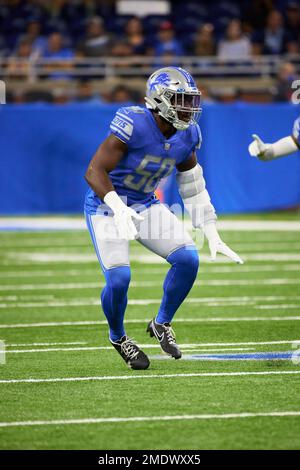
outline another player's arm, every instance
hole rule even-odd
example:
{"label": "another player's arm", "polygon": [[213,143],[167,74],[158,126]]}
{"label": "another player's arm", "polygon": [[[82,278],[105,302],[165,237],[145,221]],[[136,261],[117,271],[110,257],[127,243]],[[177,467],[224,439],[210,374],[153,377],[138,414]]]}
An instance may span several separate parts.
{"label": "another player's arm", "polygon": [[176,176],[179,192],[183,200],[184,204],[192,219],[192,223],[195,228],[201,228],[208,240],[212,260],[215,260],[217,253],[221,253],[238,263],[242,264],[243,262],[239,256],[233,251],[221,240],[216,227],[216,223],[217,217],[209,195],[206,189],[202,168],[198,163],[196,153],[193,151],[189,159],[177,165],[177,172]]}
{"label": "another player's arm", "polygon": [[143,218],[125,204],[116,192],[111,180],[109,174],[117,165],[121,160],[127,151],[127,145],[111,133],[99,147],[92,159],[85,174],[85,179],[89,185],[94,191],[112,210],[114,214],[114,218],[120,238],[129,240],[135,238],[137,231],[132,219],[142,220]]}
{"label": "another player's arm", "polygon": [[252,134],[253,140],[249,146],[249,151],[250,155],[259,158],[260,160],[267,161],[282,157],[291,154],[295,152],[300,149],[300,144],[294,135],[288,136],[281,139],[273,143],[264,143],[257,134]]}

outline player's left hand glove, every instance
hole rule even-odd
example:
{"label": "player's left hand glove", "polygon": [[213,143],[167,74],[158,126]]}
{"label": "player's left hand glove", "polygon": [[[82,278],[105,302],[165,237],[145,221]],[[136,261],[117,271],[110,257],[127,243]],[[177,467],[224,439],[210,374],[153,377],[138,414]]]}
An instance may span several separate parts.
{"label": "player's left hand glove", "polygon": [[145,219],[134,210],[126,205],[118,195],[115,191],[111,191],[106,194],[104,198],[104,202],[113,210],[114,214],[114,221],[120,238],[128,241],[136,239],[137,233],[137,229],[135,225],[134,220],[141,221]]}
{"label": "player's left hand glove", "polygon": [[254,140],[251,143],[248,148],[250,155],[264,161],[272,160],[274,157],[273,153],[272,144],[265,143],[261,140],[259,136],[255,134],[252,135],[252,136]]}
{"label": "player's left hand glove", "polygon": [[239,256],[239,255],[229,248],[221,239],[217,231],[215,223],[211,223],[203,226],[203,230],[205,235],[208,240],[211,256],[211,260],[215,262],[217,253],[221,253],[229,258],[233,261],[239,264],[244,264],[243,260]]}

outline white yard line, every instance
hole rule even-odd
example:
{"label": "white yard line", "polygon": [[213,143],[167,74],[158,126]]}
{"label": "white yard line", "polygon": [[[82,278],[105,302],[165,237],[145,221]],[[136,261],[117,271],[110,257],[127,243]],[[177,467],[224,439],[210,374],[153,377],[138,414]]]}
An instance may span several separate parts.
{"label": "white yard line", "polygon": [[[41,349],[17,350],[6,350],[6,354],[11,353],[9,354],[28,353],[33,353],[50,352],[54,352],[75,351],[79,351],[100,350],[104,350],[113,349],[113,347],[103,347],[95,346],[93,347],[79,347],[59,348],[45,348]],[[156,346],[155,344],[154,347]]]}
{"label": "white yard line", "polygon": [[81,424],[79,425],[92,424],[120,423],[167,421],[207,420],[234,419],[256,418],[265,417],[296,417],[300,416],[300,411],[275,411],[273,412],[250,412],[218,414],[208,414],[186,415],[178,415],[148,416],[122,417],[100,418],[92,418],[48,420],[23,421],[9,422],[0,422],[0,427],[16,427],[33,426],[64,425],[72,425]]}
{"label": "white yard line", "polygon": [[240,351],[253,351],[256,349],[254,348],[222,348],[214,349],[216,348],[210,349],[200,349],[196,348],[188,349],[180,347],[181,351],[184,353],[190,352],[197,353],[201,352],[210,354],[212,352],[216,352],[235,351],[233,352]]}
{"label": "white yard line", "polygon": [[[102,282],[83,282],[81,283],[54,283],[38,284],[0,285],[0,291],[12,291],[48,290],[91,289],[103,287],[106,283]],[[205,286],[215,286],[256,285],[300,285],[300,279],[286,278],[272,278],[268,279],[258,279],[252,280],[242,279],[235,279],[227,280],[229,279],[213,280],[200,280],[195,282],[194,285],[198,287]],[[129,285],[133,288],[141,288],[162,287],[162,282],[160,281],[134,281]]]}
{"label": "white yard line", "polygon": [[[224,297],[216,298],[212,297],[202,298],[187,298],[184,303],[196,304],[200,304],[206,307],[224,307],[229,306],[233,307],[244,306],[254,306],[255,308],[264,308],[261,306],[254,305],[258,302],[274,301],[299,300],[300,296],[252,296],[246,296],[242,297]],[[55,300],[39,302],[30,302],[24,301],[12,302],[0,302],[0,309],[35,308],[39,308],[72,307],[78,308],[84,306],[99,306],[101,303],[100,299],[84,299],[63,300]],[[152,304],[160,304],[162,299],[159,298],[155,299],[128,299],[128,305],[135,305],[146,306]],[[300,308],[300,304],[271,304],[271,308],[284,308],[288,305],[292,305],[292,308]],[[4,298],[0,296],[0,301]]]}
{"label": "white yard line", "polygon": [[[19,353],[29,353],[54,352],[75,351],[106,350],[113,350],[114,348],[109,346],[105,347],[97,346],[90,347],[86,347],[52,348],[33,349],[23,350],[25,349],[19,350],[6,350],[6,353],[18,354]],[[199,352],[208,352],[208,353],[216,351],[244,351],[253,350],[253,348],[238,348],[204,349],[188,349],[182,348],[182,351],[186,352],[188,351]],[[159,344],[155,344],[151,345],[149,344],[147,345],[143,345],[143,349],[161,348]]]}
{"label": "white yard line", "polygon": [[[99,270],[97,266],[95,269],[68,269],[62,270],[61,268],[49,270],[45,270],[11,271],[5,270],[5,272],[0,272],[0,278],[16,278],[47,277],[59,276],[66,277],[78,276],[82,278],[84,276],[99,276]],[[243,272],[247,273],[268,272],[278,272],[278,267],[274,265],[262,265],[224,266],[214,267],[211,263],[209,271],[204,271],[205,274],[216,273],[226,273]],[[165,270],[154,268],[143,269],[142,267],[137,266],[134,270],[144,275],[148,275],[158,274],[165,275]],[[300,271],[300,264],[292,264],[288,265],[280,265],[280,271]],[[166,270],[168,267],[166,264]]]}
{"label": "white yard line", "polygon": [[[244,296],[223,296],[217,297],[213,296],[196,298],[198,297],[188,298],[184,302],[197,303],[209,303],[213,302],[223,304],[230,303],[247,302],[254,301],[252,302],[271,301],[298,300],[300,300],[300,295],[291,295],[287,296],[283,295],[276,295],[258,296],[246,295]],[[34,296],[23,294],[19,294],[21,295],[5,296],[0,295],[0,300],[9,300],[13,301],[17,300],[21,298],[23,301],[29,299],[36,298],[44,300],[51,299],[60,302],[60,299],[55,300],[55,295],[42,294],[38,296]],[[93,305],[99,301],[98,297],[91,300],[89,298],[84,298],[73,298],[71,302],[75,304],[76,303],[84,302],[84,305]],[[155,299],[151,298],[147,299],[129,299],[133,302],[143,302],[154,303],[161,302],[160,298]],[[68,305],[68,301],[66,301],[66,305]]]}
{"label": "white yard line", "polygon": [[[90,239],[75,240],[73,239],[57,239],[59,238],[46,239],[40,238],[36,240],[22,240],[21,242],[13,243],[6,243],[2,241],[0,245],[0,251],[3,250],[7,252],[27,248],[51,249],[54,248],[60,251],[81,248],[91,248]],[[280,240],[278,235],[278,238],[274,240],[266,240],[262,241],[258,240],[246,241],[241,240],[232,242],[236,250],[243,251],[243,250],[252,251],[269,251],[273,249],[283,251],[288,250],[288,251],[300,249],[300,245],[299,238],[286,241]]]}
{"label": "white yard line", "polygon": [[6,343],[5,346],[8,347],[22,347],[31,346],[29,347],[36,346],[47,346],[66,345],[80,345],[87,344],[87,342],[81,342],[75,341],[77,342],[56,342],[36,343]]}
{"label": "white yard line", "polygon": [[3,301],[20,301],[22,298],[23,302],[25,299],[26,301],[31,300],[44,300],[42,301],[51,300],[55,300],[55,295],[53,294],[47,295],[49,294],[33,295],[22,294],[10,295],[1,295],[0,293],[0,300]]}
{"label": "white yard line", "polygon": [[0,380],[0,383],[4,384],[35,383],[47,383],[70,382],[95,381],[129,380],[142,379],[156,379],[179,378],[183,378],[212,377],[216,378],[221,377],[261,376],[278,375],[300,375],[300,370],[282,370],[280,371],[249,371],[227,372],[216,372],[194,373],[170,374],[151,374],[108,376],[99,376],[77,377],[47,378],[34,378],[12,379]]}
{"label": "white yard line", "polygon": [[[18,265],[30,262],[31,263],[71,263],[75,264],[97,262],[96,255],[93,253],[81,253],[76,252],[72,253],[50,253],[40,252],[36,253],[20,252],[8,252],[5,257],[7,258],[1,263],[10,266],[16,264]],[[300,254],[292,251],[289,253],[280,253],[276,252],[262,253],[238,253],[245,261],[276,261],[281,262],[296,261],[300,261]],[[130,260],[139,264],[162,264],[167,265],[166,260],[156,255],[144,251],[140,253],[132,253],[130,256]],[[210,255],[200,253],[200,262],[203,264],[211,264]],[[218,255],[215,264],[230,264],[230,259]],[[235,265],[231,264],[232,267]]]}
{"label": "white yard line", "polygon": [[[298,344],[300,347],[300,340],[295,340],[293,341],[281,341],[237,343],[210,343],[188,344],[182,344],[181,349],[185,351],[193,352],[231,351],[241,351],[254,350],[254,348],[240,348],[236,346],[247,345],[254,346],[265,345]],[[51,348],[20,350],[7,350],[8,353],[31,353],[38,352],[61,351],[95,350],[113,350],[113,346],[92,346],[90,347],[56,348],[51,347]],[[67,345],[88,344],[85,342],[71,342],[67,343],[33,343],[11,344],[5,346],[7,347],[36,346],[44,346]],[[160,348],[160,344],[141,344],[140,346],[144,349]],[[225,348],[222,346],[234,346],[236,347],[229,348]],[[218,349],[207,349],[212,347],[218,347]],[[204,347],[206,345],[206,349],[199,349]]]}
{"label": "white yard line", "polygon": [[[85,221],[83,217],[76,218],[62,217],[0,217],[0,229],[9,229],[56,230],[87,230]],[[227,219],[218,221],[218,226],[220,230],[237,231],[263,231],[267,230],[274,231],[300,231],[300,222],[296,221],[280,220],[243,220]],[[187,220],[186,222],[187,226],[191,226],[191,222]]]}
{"label": "white yard line", "polygon": [[269,305],[257,305],[253,308],[258,309],[264,309],[268,310],[273,309],[299,309],[300,312],[300,304],[281,304],[273,305],[275,304],[271,304]]}
{"label": "white yard line", "polygon": [[[229,317],[223,316],[225,317],[180,318],[176,318],[175,323],[195,323],[218,322],[240,322],[247,321],[245,322],[268,321],[300,321],[300,316],[285,316],[263,317],[262,316],[256,317]],[[99,321],[75,321],[53,322],[25,323],[20,323],[0,324],[0,329],[30,328],[43,327],[79,326],[102,325],[107,325],[107,320]],[[145,323],[150,320],[149,319],[129,319],[124,322],[127,324],[134,324]]]}

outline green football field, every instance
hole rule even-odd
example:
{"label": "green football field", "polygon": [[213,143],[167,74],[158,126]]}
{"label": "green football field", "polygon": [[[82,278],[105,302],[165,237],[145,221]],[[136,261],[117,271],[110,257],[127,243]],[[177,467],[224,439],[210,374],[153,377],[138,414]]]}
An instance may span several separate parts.
{"label": "green football field", "polygon": [[179,362],[163,356],[155,340],[146,335],[147,321],[156,314],[161,299],[163,278],[168,268],[167,264],[136,243],[131,244],[132,280],[126,317],[127,334],[141,344],[151,359],[151,367],[146,371],[129,370],[114,349],[109,345],[106,323],[99,304],[99,293],[104,280],[86,230],[50,231],[0,232],[0,340],[4,341],[0,367],[0,449],[300,449],[300,217],[257,219],[253,215],[244,222],[240,218],[221,224],[223,239],[246,260],[244,265],[234,265],[221,258],[215,263],[209,263],[207,246],[200,252],[201,264],[196,283],[172,323],[184,356]]}

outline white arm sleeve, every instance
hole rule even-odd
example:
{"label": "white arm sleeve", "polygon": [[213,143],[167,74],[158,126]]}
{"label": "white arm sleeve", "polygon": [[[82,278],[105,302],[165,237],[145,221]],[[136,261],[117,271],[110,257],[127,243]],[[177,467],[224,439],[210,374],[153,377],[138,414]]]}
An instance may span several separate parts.
{"label": "white arm sleeve", "polygon": [[274,143],[270,144],[269,148],[266,151],[266,157],[272,159],[278,158],[285,155],[288,155],[295,152],[299,150],[294,140],[290,135],[279,140]]}
{"label": "white arm sleeve", "polygon": [[215,222],[217,218],[214,207],[211,203],[210,197],[205,187],[205,182],[201,166],[198,164],[190,170],[182,172],[177,172],[176,176],[179,192],[186,208],[192,219],[192,223],[195,228],[202,228],[209,223]]}

